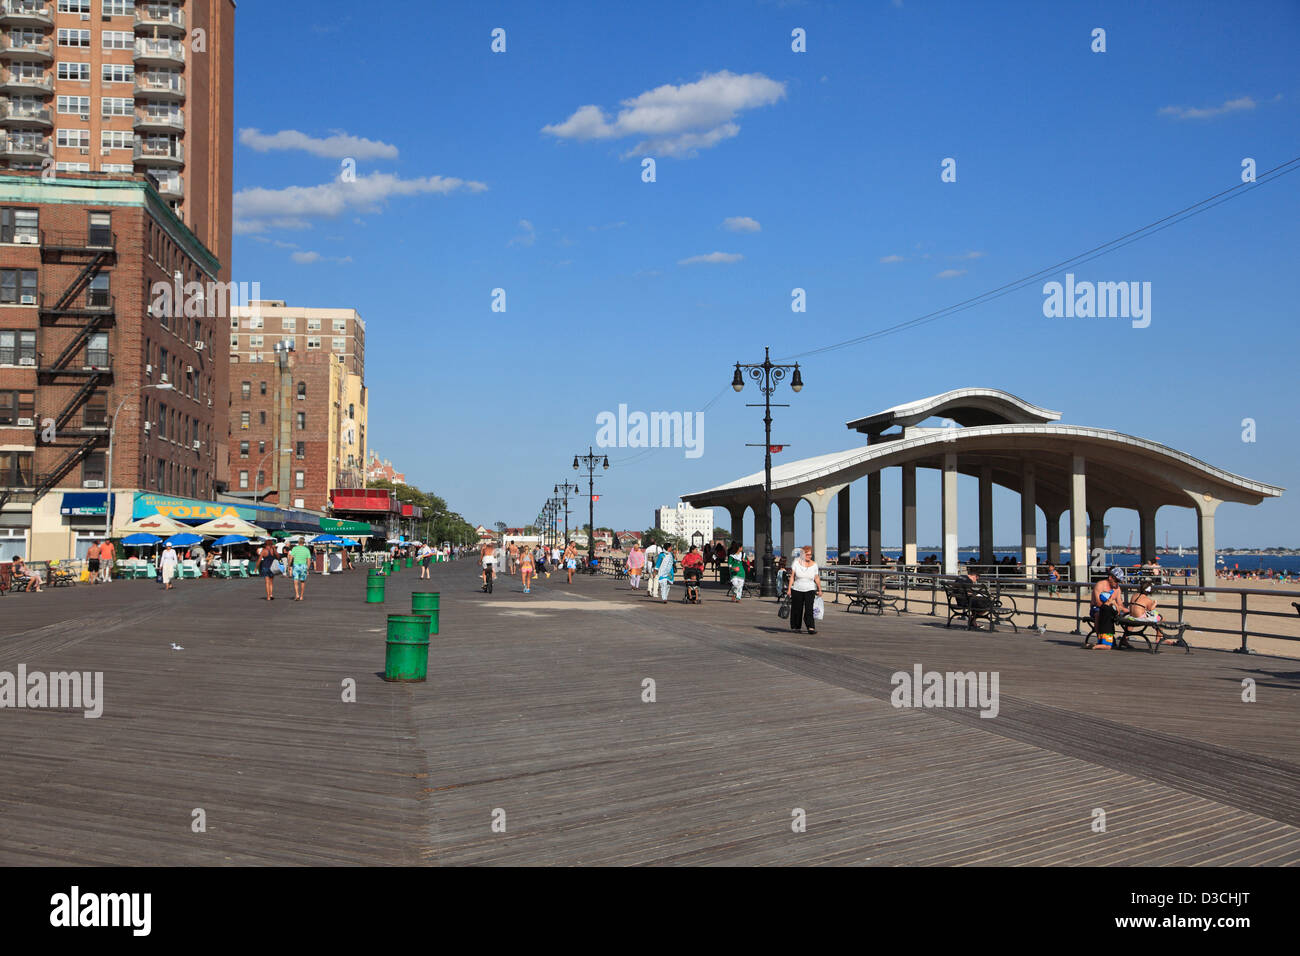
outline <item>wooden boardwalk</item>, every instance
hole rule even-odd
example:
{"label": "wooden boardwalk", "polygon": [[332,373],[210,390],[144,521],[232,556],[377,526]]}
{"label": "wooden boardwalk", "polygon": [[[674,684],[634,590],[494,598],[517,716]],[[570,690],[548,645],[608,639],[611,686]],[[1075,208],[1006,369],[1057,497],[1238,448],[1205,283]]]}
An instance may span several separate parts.
{"label": "wooden boardwalk", "polygon": [[[0,709],[0,864],[937,864],[1295,864],[1300,860],[1300,677],[1294,661],[1205,651],[1186,655],[1081,651],[1067,634],[971,634],[924,615],[865,617],[830,608],[818,636],[793,635],[768,601],[732,605],[713,589],[702,606],[655,603],[608,578],[582,579],[569,589],[557,574],[526,596],[508,579],[490,596],[477,593],[469,564],[438,565],[428,589],[441,590],[443,611],[426,684],[383,683],[384,613],[407,611],[417,572],[404,570],[391,581],[386,606],[363,604],[363,574],[311,579],[308,602],[258,600],[262,582],[183,582],[166,595],[147,581],[0,599],[0,669],[104,671],[104,716],[92,721],[70,711]],[[999,675],[999,714],[987,720],[971,709],[897,709],[890,704],[891,675],[920,663],[926,671],[986,671]],[[342,702],[343,679],[356,680],[357,702]],[[1242,702],[1242,679],[1255,680],[1257,701]],[[791,831],[795,808],[806,811],[807,832]],[[195,807],[206,813],[206,833],[190,829]],[[655,681],[655,702],[642,701],[644,679]],[[505,832],[493,832],[493,811],[504,811]],[[1105,811],[1106,832],[1092,829],[1096,810]]]}

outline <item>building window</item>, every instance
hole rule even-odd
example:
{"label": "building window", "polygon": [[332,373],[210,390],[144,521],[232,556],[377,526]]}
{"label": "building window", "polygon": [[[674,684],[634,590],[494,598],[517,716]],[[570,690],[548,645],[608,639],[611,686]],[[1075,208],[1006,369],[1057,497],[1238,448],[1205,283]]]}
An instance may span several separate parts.
{"label": "building window", "polygon": [[307,392],[306,391],[306,382],[299,382],[297,385],[297,396],[298,400],[305,400]]}
{"label": "building window", "polygon": [[263,336],[259,335],[249,335],[249,345],[251,349],[261,349],[263,346]]}
{"label": "building window", "polygon": [[261,410],[263,411],[259,411],[259,425],[267,425],[267,414],[265,410]]}
{"label": "building window", "polygon": [[34,365],[36,352],[36,331],[0,331],[0,365]]}
{"label": "building window", "polygon": [[[133,115],[134,107],[134,99],[127,97],[101,97],[101,116],[106,118],[116,116],[124,117]],[[105,172],[112,171],[116,173],[116,169],[112,170],[104,169]]]}
{"label": "building window", "polygon": [[297,319],[289,317],[282,317],[282,331],[291,332],[296,332],[297,326]]}
{"label": "building window", "polygon": [[241,384],[241,397],[248,400],[251,396],[251,382],[247,381],[243,381]]}
{"label": "building window", "polygon": [[346,352],[346,338],[342,337],[336,337],[332,339],[332,351],[337,352]]}
{"label": "building window", "polygon": [[65,148],[88,148],[90,144],[89,130],[71,129],[57,129],[56,134],[56,145]]}
{"label": "building window", "polygon": [[249,473],[246,469],[239,472],[239,488],[242,490],[247,490],[249,486]]}
{"label": "building window", "polygon": [[134,64],[103,64],[101,72],[102,82],[107,83],[135,83]]}
{"label": "building window", "polygon": [[90,10],[91,0],[58,0],[58,12],[63,13],[73,13],[90,14]]}
{"label": "building window", "polygon": [[90,454],[83,460],[82,481],[84,485],[90,482],[99,482],[102,486],[105,482],[105,454],[101,452],[95,452]]}
{"label": "building window", "polygon": [[346,332],[346,320],[340,319],[335,319],[332,325],[333,332]]}
{"label": "building window", "polygon": [[306,412],[298,412],[296,415],[296,420],[297,430],[305,430],[306,426]]}
{"label": "building window", "polygon": [[[106,17],[117,16],[128,16],[132,15],[134,4],[133,0],[102,0],[102,15]],[[89,2],[89,0],[83,0],[83,2]]]}
{"label": "building window", "polygon": [[58,46],[89,48],[91,44],[91,31],[87,29],[61,28],[57,30]]}
{"label": "building window", "polygon": [[101,149],[118,149],[122,150],[133,149],[134,145],[133,135],[130,131],[110,130],[101,130]]}
{"label": "building window", "polygon": [[241,429],[246,430],[250,427],[250,414],[247,410],[240,413],[240,425]]}
{"label": "building window", "polygon": [[33,209],[10,207],[2,207],[0,211],[0,242],[11,243],[22,241],[36,241],[39,235],[37,210]]}
{"label": "building window", "polygon": [[110,304],[109,287],[110,276],[106,273],[100,273],[91,278],[87,291],[86,304],[90,307],[106,307]]}
{"label": "building window", "polygon": [[230,347],[233,349],[238,349],[239,345],[239,336],[236,334],[232,334],[230,337]]}
{"label": "building window", "polygon": [[33,471],[34,452],[0,452],[0,486],[17,487],[34,487]]}
{"label": "building window", "polygon": [[321,347],[321,337],[317,336],[307,336],[307,346],[308,350],[319,350]]}
{"label": "building window", "polygon": [[307,332],[317,331],[321,331],[321,319],[313,319],[309,318],[307,321]]}
{"label": "building window", "polygon": [[263,439],[258,442],[258,450],[259,454],[265,453],[266,449],[266,443]]}
{"label": "building window", "polygon": [[268,390],[266,381],[260,381],[260,395],[266,395]]}
{"label": "building window", "polygon": [[241,441],[239,446],[240,458],[249,458],[250,443],[247,441]]}
{"label": "building window", "polygon": [[[75,115],[88,114],[90,110],[90,97],[77,95],[58,95],[56,102],[56,109],[58,114],[69,115]],[[88,143],[80,145],[88,145]]]}
{"label": "building window", "polygon": [[305,443],[301,441],[296,443],[295,450],[295,457],[299,459],[305,459]]}
{"label": "building window", "polygon": [[295,489],[300,490],[305,488],[305,472],[301,471],[295,471]]}
{"label": "building window", "polygon": [[106,30],[101,33],[102,48],[106,50],[124,50],[133,48],[133,33],[126,31],[110,31]]}
{"label": "building window", "polygon": [[0,304],[16,304],[35,305],[37,289],[37,270],[0,269]]}
{"label": "building window", "polygon": [[96,368],[107,368],[110,362],[108,332],[95,332],[87,337],[86,356],[86,365]]}
{"label": "building window", "polygon": [[92,246],[112,246],[111,214],[104,212],[90,212],[88,219],[88,244]]}
{"label": "building window", "polygon": [[265,470],[259,470],[256,477],[257,487],[260,490],[264,486],[266,479]]}
{"label": "building window", "polygon": [[34,391],[11,391],[0,391],[0,426],[15,426],[19,419],[35,419],[34,402]]}

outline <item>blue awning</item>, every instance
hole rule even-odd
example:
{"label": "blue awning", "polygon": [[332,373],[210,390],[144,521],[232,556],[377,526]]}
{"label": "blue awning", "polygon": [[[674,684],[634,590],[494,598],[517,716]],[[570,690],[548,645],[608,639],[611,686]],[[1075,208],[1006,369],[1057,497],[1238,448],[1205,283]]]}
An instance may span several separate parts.
{"label": "blue awning", "polygon": [[60,510],[60,515],[85,516],[104,515],[106,511],[107,493],[103,492],[75,493],[69,492],[63,494],[62,502]]}

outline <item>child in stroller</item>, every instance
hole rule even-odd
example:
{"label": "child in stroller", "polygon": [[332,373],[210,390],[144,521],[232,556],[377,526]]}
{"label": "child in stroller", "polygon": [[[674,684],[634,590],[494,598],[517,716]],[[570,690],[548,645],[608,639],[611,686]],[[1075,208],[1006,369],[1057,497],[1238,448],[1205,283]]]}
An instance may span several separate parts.
{"label": "child in stroller", "polygon": [[703,557],[697,546],[692,546],[682,560],[686,590],[684,601],[688,603],[700,603],[700,597],[699,590],[703,572]]}

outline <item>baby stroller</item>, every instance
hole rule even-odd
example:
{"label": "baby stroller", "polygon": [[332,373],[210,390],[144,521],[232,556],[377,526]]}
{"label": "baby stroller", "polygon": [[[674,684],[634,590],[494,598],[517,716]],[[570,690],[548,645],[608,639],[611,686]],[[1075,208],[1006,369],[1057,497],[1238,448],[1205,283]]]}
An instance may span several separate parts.
{"label": "baby stroller", "polygon": [[700,594],[699,592],[702,573],[701,569],[693,567],[685,569],[684,575],[685,585],[685,593],[684,602],[696,604],[700,603]]}

